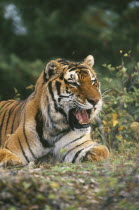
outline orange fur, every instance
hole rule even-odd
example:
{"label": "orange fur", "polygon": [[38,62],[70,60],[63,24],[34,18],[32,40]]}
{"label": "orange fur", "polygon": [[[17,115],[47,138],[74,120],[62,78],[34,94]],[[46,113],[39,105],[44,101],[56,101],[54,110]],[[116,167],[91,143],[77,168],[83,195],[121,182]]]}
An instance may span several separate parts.
{"label": "orange fur", "polygon": [[22,162],[20,158],[8,150],[6,149],[0,149],[0,166],[16,165],[22,165]]}
{"label": "orange fur", "polygon": [[[95,72],[92,68],[94,61],[92,56],[88,56],[83,63],[79,63],[71,62],[59,59],[51,61],[47,64],[45,69],[41,74],[35,86],[35,91],[24,101],[16,101],[12,100],[0,102],[0,147],[1,145],[0,154],[0,163],[3,163],[7,165],[12,164],[20,164],[25,165],[31,161],[33,161],[47,154],[51,151],[51,147],[53,146],[57,162],[60,155],[61,144],[64,147],[65,142],[67,141],[67,146],[70,142],[76,136],[79,141],[70,145],[72,151],[74,151],[73,145],[75,144],[75,151],[78,153],[83,151],[87,152],[84,159],[95,161],[99,161],[105,159],[109,156],[109,151],[105,146],[92,144],[94,142],[87,137],[89,130],[81,136],[79,131],[74,133],[74,129],[71,129],[69,125],[69,121],[65,119],[63,113],[65,108],[60,112],[63,107],[64,103],[69,104],[68,93],[71,92],[70,96],[75,96],[77,100],[77,104],[81,104],[82,106],[93,107],[101,100],[101,96]],[[70,132],[61,137],[62,141],[58,146],[53,145],[53,139],[49,140],[52,135],[56,138],[58,132],[64,132],[69,129],[70,128]],[[73,85],[76,79],[74,77],[72,85],[70,82],[65,83],[65,80],[69,81],[73,80],[68,75],[72,72],[74,76],[78,78],[76,82],[79,84],[78,87]],[[95,116],[100,110],[100,108],[85,108],[90,110],[91,116]],[[59,94],[60,95],[58,107],[56,107],[56,103],[53,94]],[[52,122],[47,119],[51,112],[51,121],[57,120],[52,128]],[[59,108],[62,97],[68,101],[61,104],[62,108]],[[59,127],[55,130],[55,124]],[[94,78],[93,82],[90,78]],[[54,107],[52,111],[50,107]],[[91,148],[89,152],[87,148]],[[71,158],[67,158],[68,162]],[[47,110],[49,104],[49,111]],[[60,92],[58,93],[58,87]],[[46,117],[46,111],[48,112]],[[76,146],[80,143],[80,145]]]}
{"label": "orange fur", "polygon": [[87,160],[92,161],[102,161],[108,158],[110,155],[109,151],[107,147],[103,145],[100,145],[96,146],[88,151],[84,159],[84,160],[89,161]]}

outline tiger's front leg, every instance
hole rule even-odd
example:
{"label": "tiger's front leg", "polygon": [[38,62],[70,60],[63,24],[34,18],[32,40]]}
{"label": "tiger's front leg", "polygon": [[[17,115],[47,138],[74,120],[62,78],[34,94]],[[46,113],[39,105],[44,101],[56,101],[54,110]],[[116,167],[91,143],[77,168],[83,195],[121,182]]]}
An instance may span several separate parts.
{"label": "tiger's front leg", "polygon": [[18,165],[23,165],[23,164],[20,158],[16,155],[11,152],[7,149],[3,148],[1,148],[0,151],[0,165],[1,167],[5,166]]}
{"label": "tiger's front leg", "polygon": [[69,132],[58,141],[56,142],[54,151],[55,159],[60,162],[68,162],[77,163],[83,160],[84,161],[90,160],[93,161],[100,161],[105,159],[109,157],[109,152],[106,146],[100,145],[96,142],[91,140],[90,133],[86,135],[82,135],[84,134],[80,131],[80,132],[71,131]]}
{"label": "tiger's front leg", "polygon": [[107,147],[103,145],[95,145],[94,147],[89,150],[86,154],[83,159],[83,161],[101,161],[107,159],[110,155],[110,153]]}

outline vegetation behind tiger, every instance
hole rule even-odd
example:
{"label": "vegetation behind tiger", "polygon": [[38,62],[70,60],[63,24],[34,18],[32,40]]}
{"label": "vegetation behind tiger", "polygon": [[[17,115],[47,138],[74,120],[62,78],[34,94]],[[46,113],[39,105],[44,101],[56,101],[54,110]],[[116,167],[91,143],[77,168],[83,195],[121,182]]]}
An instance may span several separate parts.
{"label": "vegetation behind tiger", "polygon": [[79,61],[89,54],[93,54],[95,58],[95,68],[98,73],[98,77],[101,82],[104,105],[99,119],[94,122],[92,126],[93,128],[92,137],[107,145],[111,151],[111,158],[107,161],[100,163],[85,163],[76,165],[70,164],[62,164],[50,165],[45,163],[21,169],[16,168],[8,169],[1,169],[0,188],[0,205],[1,209],[21,209],[25,208],[32,209],[36,208],[49,209],[76,209],[80,208],[97,209],[137,209],[139,205],[139,173],[138,169],[139,127],[139,62],[138,58],[139,50],[139,45],[138,41],[139,33],[138,21],[139,7],[139,2],[129,0],[123,1],[103,2],[99,0],[91,2],[86,0],[76,1],[50,1],[45,1],[41,3],[37,1],[33,3],[28,1],[6,1],[1,0],[0,5],[1,23],[0,27],[1,31],[0,58],[0,99],[3,100],[11,98],[20,99],[24,99],[30,94],[34,87],[35,81],[49,59],[61,57],[71,60]]}

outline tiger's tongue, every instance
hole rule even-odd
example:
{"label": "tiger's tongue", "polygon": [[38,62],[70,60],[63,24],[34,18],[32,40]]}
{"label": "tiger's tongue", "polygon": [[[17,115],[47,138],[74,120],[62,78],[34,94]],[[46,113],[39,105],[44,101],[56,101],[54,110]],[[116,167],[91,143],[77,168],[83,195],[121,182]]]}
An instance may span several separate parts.
{"label": "tiger's tongue", "polygon": [[80,124],[88,124],[89,123],[89,119],[88,114],[86,110],[82,110],[80,111],[76,111],[75,114],[76,119],[78,120]]}

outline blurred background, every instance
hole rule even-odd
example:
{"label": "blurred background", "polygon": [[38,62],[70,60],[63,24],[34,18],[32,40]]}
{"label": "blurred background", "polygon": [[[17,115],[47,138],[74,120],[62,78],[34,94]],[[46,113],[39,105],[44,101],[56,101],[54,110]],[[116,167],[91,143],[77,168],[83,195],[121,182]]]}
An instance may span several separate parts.
{"label": "blurred background", "polygon": [[65,0],[67,1],[59,0],[36,0],[32,1],[24,0],[1,0],[0,3],[0,98],[2,100],[14,97],[17,90],[21,93],[21,98],[24,99],[31,92],[24,87],[35,83],[36,79],[40,73],[47,61],[51,59],[60,57],[72,60],[79,61],[83,59],[89,54],[93,54],[96,62],[95,67],[100,74],[109,76],[108,72],[101,67],[105,63],[115,65],[119,65],[121,61],[119,50],[127,51],[132,50],[132,59],[136,60],[138,58],[139,50],[139,1],[125,0],[117,0],[113,1],[109,0],[105,1],[99,0]]}
{"label": "blurred background", "polygon": [[126,152],[130,148],[132,144],[136,145],[139,141],[139,49],[139,1],[129,0],[109,0],[105,1],[99,0],[45,0],[35,0],[31,1],[27,0],[0,0],[0,100],[13,99],[25,99],[32,91],[37,78],[47,62],[52,59],[61,57],[69,60],[80,61],[90,54],[94,55],[95,59],[95,69],[102,84],[102,92],[104,103],[103,110],[101,113],[101,118],[98,118],[92,133],[94,139],[96,138],[109,146],[107,147],[118,149],[125,148],[125,144],[127,145]]}

